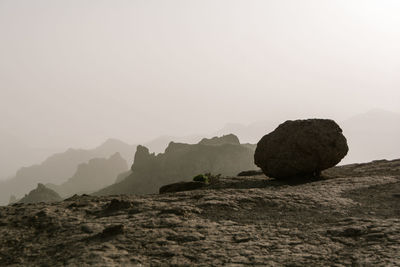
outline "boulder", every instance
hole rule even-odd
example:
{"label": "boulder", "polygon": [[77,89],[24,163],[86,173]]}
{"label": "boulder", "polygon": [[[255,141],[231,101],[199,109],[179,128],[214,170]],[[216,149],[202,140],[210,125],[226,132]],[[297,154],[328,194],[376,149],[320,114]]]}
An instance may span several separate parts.
{"label": "boulder", "polygon": [[254,157],[255,164],[260,167],[267,176],[279,179],[318,176],[322,170],[332,167],[339,163],[343,157],[347,154],[348,148],[346,139],[342,133],[342,129],[332,120],[322,119],[310,119],[304,120],[287,121],[280,125],[272,132],[266,135],[258,142]]}

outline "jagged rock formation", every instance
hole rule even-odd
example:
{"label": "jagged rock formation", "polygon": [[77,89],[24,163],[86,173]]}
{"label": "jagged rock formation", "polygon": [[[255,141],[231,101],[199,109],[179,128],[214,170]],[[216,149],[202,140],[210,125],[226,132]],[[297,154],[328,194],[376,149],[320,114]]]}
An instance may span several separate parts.
{"label": "jagged rock formation", "polygon": [[240,142],[237,136],[232,134],[227,134],[229,135],[224,135],[221,137],[215,137],[208,139],[207,138],[203,138],[199,143],[199,144],[206,145],[213,145],[232,144],[240,144]]}
{"label": "jagged rock formation", "polygon": [[215,186],[185,192],[140,196],[141,195],[99,197],[89,196],[77,196],[52,204],[17,204],[0,208],[0,266],[7,266],[78,266],[168,266],[172,265],[201,266],[394,266],[400,265],[400,215],[399,210],[400,188],[400,160],[394,161],[378,161],[370,163],[336,167],[323,172],[323,176],[338,178],[320,180],[309,183],[289,184],[282,180],[271,179],[264,176],[221,178]]}
{"label": "jagged rock formation", "polygon": [[48,187],[56,191],[63,197],[67,197],[76,194],[91,193],[114,183],[115,177],[128,169],[127,163],[118,152],[106,159],[104,158],[98,158],[92,159],[87,163],[83,163],[79,165],[74,175],[64,183],[60,185],[47,184]]}
{"label": "jagged rock formation", "polygon": [[267,176],[278,178],[302,178],[310,176],[318,176],[321,171],[334,166],[340,162],[343,157],[347,154],[348,150],[346,139],[342,133],[341,129],[333,120],[317,119],[302,120],[287,121],[278,126],[274,131],[264,136],[258,143],[254,156],[255,164],[260,167]]}
{"label": "jagged rock formation", "polygon": [[14,195],[18,198],[23,196],[28,191],[35,187],[37,183],[41,183],[46,184],[50,183],[55,184],[60,184],[68,180],[76,171],[79,164],[84,163],[94,158],[100,158],[109,157],[118,151],[124,159],[131,161],[135,151],[136,147],[135,145],[130,145],[115,139],[109,139],[98,147],[89,150],[79,149],[69,149],[65,152],[52,155],[40,164],[22,168],[17,172],[15,177],[6,181],[0,181],[0,205],[5,205],[9,199],[10,195]]}
{"label": "jagged rock formation", "polygon": [[240,171],[244,169],[254,169],[253,159],[254,150],[245,145],[241,145],[235,136],[230,135],[220,138],[215,138],[208,140],[203,140],[197,144],[170,143],[163,154],[151,154],[147,148],[143,146],[138,146],[134,162],[132,166],[132,174],[119,183],[110,186],[95,193],[95,195],[129,194],[136,193],[142,194],[147,193],[158,193],[161,186],[175,182],[191,180],[196,175],[202,173],[207,173],[227,175],[235,175]]}
{"label": "jagged rock formation", "polygon": [[50,189],[43,185],[44,184],[38,183],[37,188],[31,191],[20,200],[19,199],[18,203],[40,203],[38,202],[50,203],[55,202],[63,200],[62,199],[58,193]]}

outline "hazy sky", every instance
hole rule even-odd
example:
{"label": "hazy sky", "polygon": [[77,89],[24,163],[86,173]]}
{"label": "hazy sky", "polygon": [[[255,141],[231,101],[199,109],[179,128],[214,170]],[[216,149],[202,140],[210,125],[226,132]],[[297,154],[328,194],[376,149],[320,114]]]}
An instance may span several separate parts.
{"label": "hazy sky", "polygon": [[18,137],[28,144],[40,147],[91,147],[110,137],[119,138],[132,143],[141,142],[163,134],[182,135],[214,131],[229,122],[247,123],[279,117],[329,117],[341,119],[376,107],[400,113],[400,0],[317,0],[313,1],[263,0],[197,0],[86,1],[82,0],[0,0],[0,131]]}

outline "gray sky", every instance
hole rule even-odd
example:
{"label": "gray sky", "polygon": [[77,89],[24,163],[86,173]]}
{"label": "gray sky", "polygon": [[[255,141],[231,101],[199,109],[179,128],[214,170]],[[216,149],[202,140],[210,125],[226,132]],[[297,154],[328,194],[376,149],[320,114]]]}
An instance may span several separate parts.
{"label": "gray sky", "polygon": [[40,0],[0,0],[0,130],[21,139],[27,144],[38,147],[93,147],[109,137],[119,138],[132,143],[142,142],[164,134],[181,135],[210,132],[229,122],[249,123],[272,118],[303,117],[327,117],[343,119],[372,108],[382,108],[400,113],[400,0],[317,0],[313,1],[283,0],[268,1],[236,0],[157,0],[128,1]]}

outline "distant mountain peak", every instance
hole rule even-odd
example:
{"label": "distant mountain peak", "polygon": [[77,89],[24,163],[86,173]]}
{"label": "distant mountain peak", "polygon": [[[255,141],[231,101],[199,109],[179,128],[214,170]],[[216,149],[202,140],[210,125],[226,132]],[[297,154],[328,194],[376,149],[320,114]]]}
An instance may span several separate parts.
{"label": "distant mountain peak", "polygon": [[123,145],[123,146],[127,146],[128,144],[118,139],[112,138],[110,138],[108,139],[102,143],[99,147],[113,147]]}
{"label": "distant mountain peak", "polygon": [[24,197],[18,202],[21,203],[30,203],[47,202],[45,203],[61,201],[62,199],[59,195],[58,193],[53,190],[48,188],[44,185],[42,183],[38,183],[37,188],[31,191]]}

